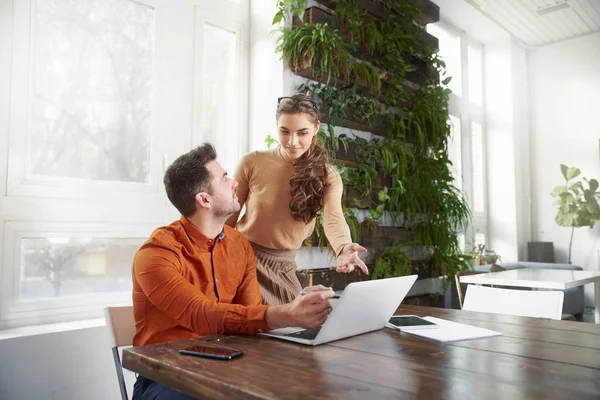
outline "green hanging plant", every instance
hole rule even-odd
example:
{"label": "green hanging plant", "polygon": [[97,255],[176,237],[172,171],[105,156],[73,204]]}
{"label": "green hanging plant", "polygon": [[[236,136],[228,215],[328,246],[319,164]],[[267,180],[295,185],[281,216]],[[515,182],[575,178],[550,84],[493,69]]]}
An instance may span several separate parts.
{"label": "green hanging plant", "polygon": [[275,51],[281,53],[283,59],[293,72],[310,67],[325,76],[327,84],[333,78],[343,77],[347,79],[353,68],[353,59],[349,52],[348,46],[339,36],[337,30],[330,31],[325,24],[317,24],[313,26],[307,24],[301,27],[281,28],[281,35],[278,39]]}
{"label": "green hanging plant", "polygon": [[273,19],[272,25],[278,25],[282,21],[286,21],[286,15],[290,14],[293,19],[293,16],[297,16],[303,22],[304,14],[305,10],[308,4],[308,0],[280,0],[277,6],[278,10]]}
{"label": "green hanging plant", "polygon": [[406,253],[401,249],[400,244],[396,244],[396,245],[379,249],[373,256],[374,263],[372,272],[371,279],[380,279],[410,275],[412,262]]}

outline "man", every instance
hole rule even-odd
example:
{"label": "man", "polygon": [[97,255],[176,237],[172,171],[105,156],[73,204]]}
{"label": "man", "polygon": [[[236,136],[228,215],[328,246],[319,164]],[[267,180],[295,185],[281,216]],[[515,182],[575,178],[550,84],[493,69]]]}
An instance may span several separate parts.
{"label": "man", "polygon": [[[182,215],[179,220],[155,230],[136,255],[133,264],[133,303],[136,331],[133,342],[134,346],[179,340],[211,334],[224,333],[254,334],[272,329],[290,326],[309,328],[321,326],[331,309],[330,299],[334,294],[333,290],[321,286],[304,296],[300,296],[290,303],[278,306],[263,305],[257,280],[255,259],[249,243],[242,234],[224,224],[228,217],[241,209],[236,194],[237,182],[229,177],[221,165],[217,162],[215,149],[207,143],[179,157],[165,172],[164,182],[168,198]],[[191,397],[140,376],[135,384],[133,399],[173,400],[191,399]]]}

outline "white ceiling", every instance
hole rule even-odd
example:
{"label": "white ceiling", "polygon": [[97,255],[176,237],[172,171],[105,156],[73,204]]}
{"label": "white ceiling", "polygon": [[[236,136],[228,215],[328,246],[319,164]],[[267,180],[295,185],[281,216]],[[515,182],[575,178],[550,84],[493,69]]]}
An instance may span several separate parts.
{"label": "white ceiling", "polygon": [[535,47],[557,42],[600,31],[600,0],[468,0],[466,1],[500,25],[527,46]]}

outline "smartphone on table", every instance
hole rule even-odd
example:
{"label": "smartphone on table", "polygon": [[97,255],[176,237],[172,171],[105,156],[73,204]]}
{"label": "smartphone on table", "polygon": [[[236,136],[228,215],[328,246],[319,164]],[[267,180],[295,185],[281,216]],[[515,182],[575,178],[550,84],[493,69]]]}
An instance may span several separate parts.
{"label": "smartphone on table", "polygon": [[440,328],[437,324],[417,316],[413,315],[396,315],[392,316],[386,324],[387,327],[403,331],[407,330],[426,329],[431,329]]}
{"label": "smartphone on table", "polygon": [[179,353],[185,355],[189,355],[208,358],[222,360],[231,360],[234,358],[239,357],[243,355],[243,351],[229,348],[225,347],[210,346],[202,345],[196,345],[191,347],[184,349],[179,350]]}

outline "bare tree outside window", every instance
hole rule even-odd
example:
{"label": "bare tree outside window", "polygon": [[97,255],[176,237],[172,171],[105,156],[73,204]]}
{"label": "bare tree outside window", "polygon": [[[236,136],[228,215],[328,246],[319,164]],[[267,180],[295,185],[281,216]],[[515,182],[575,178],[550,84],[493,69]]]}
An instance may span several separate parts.
{"label": "bare tree outside window", "polygon": [[149,179],[152,86],[155,24],[153,8],[136,2],[125,0],[37,0],[34,11],[33,42],[32,116],[28,139],[28,171],[33,174],[84,179],[147,183]]}
{"label": "bare tree outside window", "polygon": [[135,254],[145,239],[141,238],[62,238],[22,238],[21,243],[21,274],[19,299],[24,300],[36,300],[63,297],[82,296],[102,293],[125,292],[131,291],[131,265]]}

